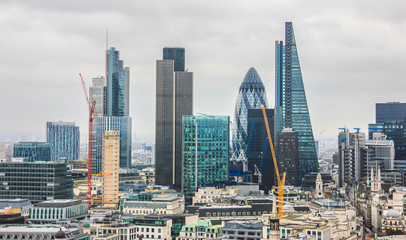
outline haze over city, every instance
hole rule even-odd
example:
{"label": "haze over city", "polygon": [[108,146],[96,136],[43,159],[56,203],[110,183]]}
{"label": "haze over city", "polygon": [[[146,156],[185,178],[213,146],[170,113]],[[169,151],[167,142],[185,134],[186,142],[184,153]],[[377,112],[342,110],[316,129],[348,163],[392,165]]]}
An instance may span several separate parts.
{"label": "haze over city", "polygon": [[52,120],[75,121],[80,127],[82,140],[87,131],[87,110],[78,73],[82,73],[89,87],[92,77],[105,74],[106,29],[109,29],[108,46],[120,50],[120,56],[131,69],[131,97],[130,114],[133,118],[133,132],[140,136],[153,139],[155,116],[155,60],[161,59],[163,47],[183,46],[186,50],[187,68],[194,73],[194,112],[233,116],[238,89],[249,67],[256,68],[266,88],[269,106],[274,106],[274,64],[275,40],[283,40],[285,20],[294,22],[296,39],[299,43],[298,49],[309,109],[315,138],[324,130],[323,135],[336,137],[339,127],[359,127],[366,131],[368,123],[374,122],[375,102],[406,101],[403,91],[406,85],[403,80],[406,70],[403,66],[406,61],[405,24],[406,17],[403,13],[406,3],[399,1],[356,1],[338,1],[333,3],[325,1],[286,1],[280,2],[256,1],[121,1],[113,5],[108,1],[71,1],[67,2],[45,1],[1,1],[0,6],[0,28],[2,35],[0,42],[0,73],[2,86],[0,90],[0,106],[3,116],[0,127],[0,136],[15,135],[45,135],[45,122]]}

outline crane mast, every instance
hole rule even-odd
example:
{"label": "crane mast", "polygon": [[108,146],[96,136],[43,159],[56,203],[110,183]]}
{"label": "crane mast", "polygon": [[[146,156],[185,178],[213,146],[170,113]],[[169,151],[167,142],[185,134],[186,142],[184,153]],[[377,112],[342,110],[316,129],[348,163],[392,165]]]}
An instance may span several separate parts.
{"label": "crane mast", "polygon": [[272,137],[270,132],[269,125],[267,117],[266,110],[264,106],[261,106],[265,123],[266,128],[270,147],[273,159],[274,166],[277,177],[278,185],[278,206],[279,210],[278,213],[278,217],[281,218],[283,217],[283,197],[286,171],[283,175],[282,179],[281,179],[276,159],[274,148],[272,141]]}
{"label": "crane mast", "polygon": [[88,118],[89,123],[88,152],[88,191],[87,195],[88,205],[88,210],[90,210],[91,206],[91,200],[92,194],[91,196],[92,184],[92,149],[93,151],[92,138],[93,119],[93,115],[95,111],[95,109],[96,101],[90,102],[89,99],[85,83],[81,74],[80,72],[79,74],[81,81],[82,85],[89,111],[89,120]]}

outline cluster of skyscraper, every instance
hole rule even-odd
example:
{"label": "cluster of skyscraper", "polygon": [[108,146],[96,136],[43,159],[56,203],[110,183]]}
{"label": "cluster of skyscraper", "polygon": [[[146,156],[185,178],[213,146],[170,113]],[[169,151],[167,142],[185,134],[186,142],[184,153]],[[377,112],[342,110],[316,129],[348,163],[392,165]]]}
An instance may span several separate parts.
{"label": "cluster of skyscraper", "polygon": [[[209,186],[229,181],[229,177],[237,177],[242,174],[243,181],[260,181],[254,171],[259,168],[263,188],[268,189],[275,185],[274,179],[274,168],[263,116],[260,107],[265,106],[277,155],[278,165],[282,172],[287,172],[287,184],[298,185],[302,177],[309,173],[318,171],[318,162],[306,99],[292,23],[286,23],[286,35],[285,44],[281,41],[276,41],[276,52],[275,109],[267,108],[268,104],[264,85],[258,73],[254,68],[250,68],[244,78],[238,93],[232,126],[232,151],[229,146],[228,116],[192,115],[193,109],[193,74],[185,70],[185,50],[181,48],[163,48],[163,60],[157,60],[156,75],[156,183],[162,185],[168,185],[187,194],[197,190],[200,186]],[[248,172],[234,171],[235,166],[230,165],[230,153],[247,159]]]}
{"label": "cluster of skyscraper", "polygon": [[369,136],[366,140],[366,134],[362,132],[357,127],[355,132],[350,132],[347,128],[343,128],[338,137],[339,177],[338,182],[340,187],[346,184],[356,183],[363,181],[368,182],[371,178],[371,169],[379,167],[382,180],[392,181],[397,184],[403,185],[405,181],[405,168],[406,152],[405,150],[406,136],[405,128],[406,124],[406,103],[391,102],[389,103],[376,103],[376,123],[369,124]]}
{"label": "cluster of skyscraper", "polygon": [[[298,185],[302,177],[309,173],[318,171],[318,162],[303,82],[295,38],[292,23],[288,22],[285,25],[285,42],[276,40],[275,49],[276,53],[275,74],[275,109],[267,109],[270,127],[277,157],[277,161],[281,172],[287,172],[287,184]],[[263,84],[256,70],[251,68],[246,75],[242,84],[237,98],[233,128],[233,150],[235,155],[246,155],[248,162],[248,175],[255,173],[257,167],[262,175],[262,183],[267,189],[274,184],[274,173],[272,159],[265,130],[264,121],[261,120],[262,114],[260,110],[251,110],[263,106],[267,107],[266,92]]]}
{"label": "cluster of skyscraper", "polygon": [[120,61],[119,52],[112,47],[106,51],[106,70],[105,77],[97,77],[92,79],[92,85],[89,89],[89,98],[91,102],[96,101],[95,111],[96,115],[93,121],[93,147],[89,146],[89,150],[93,150],[92,173],[101,173],[103,164],[103,135],[105,131],[119,131],[120,137],[120,167],[127,168],[131,166],[132,123],[132,119],[129,115],[129,99],[130,69],[124,66],[123,60]]}

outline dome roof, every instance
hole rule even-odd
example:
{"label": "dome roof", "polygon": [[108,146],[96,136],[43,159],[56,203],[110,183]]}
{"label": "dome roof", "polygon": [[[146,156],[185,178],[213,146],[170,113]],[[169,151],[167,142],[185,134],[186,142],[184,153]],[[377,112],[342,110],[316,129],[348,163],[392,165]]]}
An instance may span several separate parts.
{"label": "dome roof", "polygon": [[57,239],[65,239],[65,234],[62,230],[61,228],[56,234],[55,237]]}
{"label": "dome roof", "polygon": [[387,212],[386,217],[392,217],[396,218],[400,216],[399,215],[398,212],[392,209],[391,209]]}
{"label": "dome roof", "polygon": [[241,85],[240,84],[240,89],[245,88],[254,88],[265,89],[265,88],[261,79],[258,73],[255,68],[251,67],[246,74]]}

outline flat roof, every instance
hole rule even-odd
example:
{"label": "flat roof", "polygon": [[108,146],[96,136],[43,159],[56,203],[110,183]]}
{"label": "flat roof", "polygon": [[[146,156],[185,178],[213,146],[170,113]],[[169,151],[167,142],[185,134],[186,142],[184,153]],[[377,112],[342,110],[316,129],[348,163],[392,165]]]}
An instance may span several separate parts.
{"label": "flat roof", "polygon": [[77,205],[84,203],[83,200],[77,199],[54,199],[56,200],[51,200],[40,202],[35,206],[37,207],[67,207]]}

